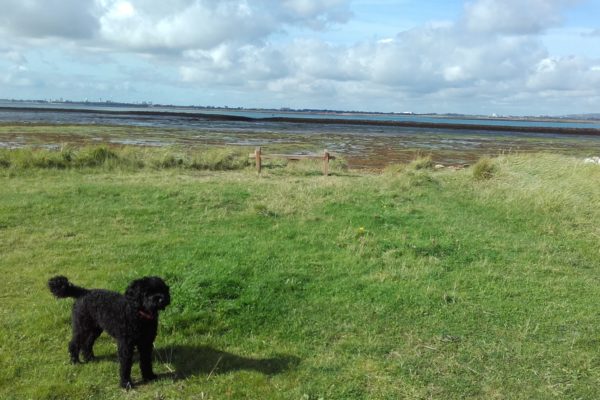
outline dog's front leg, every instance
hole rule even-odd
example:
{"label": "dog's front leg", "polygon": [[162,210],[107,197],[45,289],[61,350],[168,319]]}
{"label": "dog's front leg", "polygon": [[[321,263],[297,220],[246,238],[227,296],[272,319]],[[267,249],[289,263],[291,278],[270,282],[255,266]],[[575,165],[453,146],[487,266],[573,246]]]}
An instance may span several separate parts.
{"label": "dog's front leg", "polygon": [[126,389],[130,389],[133,387],[133,383],[131,379],[131,373],[133,358],[134,346],[131,342],[123,340],[118,340],[118,353],[120,365],[120,386]]}
{"label": "dog's front leg", "polygon": [[154,373],[152,367],[152,359],[153,343],[142,343],[138,345],[140,357],[140,367],[143,379],[146,381],[153,380],[157,377]]}

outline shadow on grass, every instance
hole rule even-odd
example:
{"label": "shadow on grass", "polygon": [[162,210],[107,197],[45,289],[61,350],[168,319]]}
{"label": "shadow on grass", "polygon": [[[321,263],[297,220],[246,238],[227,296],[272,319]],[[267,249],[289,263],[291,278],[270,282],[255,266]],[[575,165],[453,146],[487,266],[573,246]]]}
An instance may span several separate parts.
{"label": "shadow on grass", "polygon": [[[204,375],[208,378],[212,376],[241,370],[254,371],[267,375],[276,375],[295,368],[302,361],[296,356],[283,355],[264,359],[245,357],[204,346],[175,345],[154,350],[154,362],[155,370],[158,363],[171,365],[172,372],[158,374],[157,379],[171,379],[175,381],[194,376]],[[115,353],[95,356],[92,363],[109,361],[110,362],[119,363],[118,356]],[[139,359],[137,351],[134,357],[134,375]],[[138,381],[134,385],[144,385],[150,382]]]}
{"label": "shadow on grass", "polygon": [[155,358],[158,362],[171,364],[174,369],[174,373],[162,374],[160,378],[184,379],[191,376],[224,374],[230,372],[244,370],[256,371],[266,375],[276,375],[295,368],[300,362],[299,357],[285,355],[261,359],[240,356],[206,346],[189,346],[178,345],[155,349]]}

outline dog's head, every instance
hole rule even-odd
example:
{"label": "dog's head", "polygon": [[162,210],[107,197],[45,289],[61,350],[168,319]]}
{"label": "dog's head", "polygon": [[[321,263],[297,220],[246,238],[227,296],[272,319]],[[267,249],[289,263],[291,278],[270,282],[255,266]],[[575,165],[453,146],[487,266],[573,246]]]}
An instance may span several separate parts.
{"label": "dog's head", "polygon": [[130,283],[125,292],[126,298],[136,306],[140,315],[147,319],[154,319],[158,316],[158,312],[165,309],[170,303],[170,295],[169,288],[163,280],[159,277],[144,277]]}

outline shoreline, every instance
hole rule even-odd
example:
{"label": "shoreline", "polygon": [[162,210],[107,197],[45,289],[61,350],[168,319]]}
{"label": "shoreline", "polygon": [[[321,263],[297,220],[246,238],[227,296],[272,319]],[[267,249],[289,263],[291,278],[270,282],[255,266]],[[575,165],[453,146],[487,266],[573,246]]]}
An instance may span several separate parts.
{"label": "shoreline", "polygon": [[[325,118],[277,117],[254,118],[242,116],[206,113],[131,110],[127,111],[55,108],[21,107],[0,107],[0,112],[16,112],[90,114],[141,117],[174,117],[194,121],[224,121],[254,123],[275,122],[282,123],[305,124],[341,125],[422,128],[478,131],[551,134],[574,135],[600,136],[600,129],[594,128],[550,127],[528,126],[493,125],[482,124],[414,122],[410,121],[395,121],[356,119]],[[6,121],[6,123],[19,123],[23,121]]]}

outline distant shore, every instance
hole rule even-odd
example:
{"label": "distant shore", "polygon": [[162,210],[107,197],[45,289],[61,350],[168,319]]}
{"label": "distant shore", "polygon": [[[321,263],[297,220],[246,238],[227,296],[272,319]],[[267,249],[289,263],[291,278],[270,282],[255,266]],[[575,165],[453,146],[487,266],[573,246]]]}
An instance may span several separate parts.
{"label": "distant shore", "polygon": [[47,113],[68,113],[91,114],[140,117],[174,117],[194,121],[232,121],[254,123],[272,122],[302,124],[347,125],[381,126],[392,127],[427,128],[478,131],[535,133],[547,134],[586,135],[600,136],[600,129],[594,128],[554,127],[522,126],[479,124],[451,123],[439,122],[441,123],[406,121],[372,120],[364,119],[316,118],[288,117],[270,117],[258,118],[214,113],[194,112],[158,111],[126,110],[128,111],[117,110],[78,109],[31,107],[0,107],[0,112],[24,112]]}

